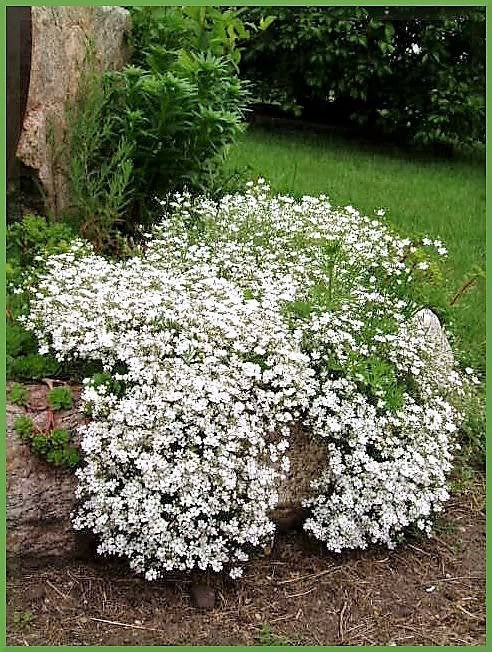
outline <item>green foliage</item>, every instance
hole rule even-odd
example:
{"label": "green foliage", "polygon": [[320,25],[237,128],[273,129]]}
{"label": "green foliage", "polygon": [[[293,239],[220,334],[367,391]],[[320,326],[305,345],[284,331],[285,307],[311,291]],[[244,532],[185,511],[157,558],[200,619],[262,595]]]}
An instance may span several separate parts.
{"label": "green foliage", "polygon": [[29,393],[27,388],[20,384],[15,383],[10,389],[9,396],[10,402],[23,407],[27,406],[29,398]]}
{"label": "green foliage", "polygon": [[[386,13],[378,7],[271,7],[267,9],[277,17],[268,31],[256,37],[244,55],[241,66],[242,72],[255,82],[257,99],[289,111],[332,122],[351,122],[368,130],[377,129],[401,141],[429,144],[463,145],[485,141],[485,12],[483,7],[449,8],[414,8],[394,7]],[[265,13],[265,8],[249,8],[245,16],[255,21]]]}
{"label": "green foliage", "polygon": [[11,319],[7,320],[6,338],[6,344],[7,358],[14,358],[24,354],[34,353],[36,350],[36,344],[32,335],[23,329],[20,324],[14,323],[13,324]]}
{"label": "green foliage", "polygon": [[60,253],[68,250],[71,242],[76,235],[70,227],[63,223],[56,223],[50,224],[44,217],[28,214],[21,221],[10,224],[7,229],[7,244],[6,248],[8,265],[7,270],[8,281],[16,281],[20,271],[35,264],[35,257]]}
{"label": "green foliage", "polygon": [[286,637],[277,635],[273,633],[269,624],[264,624],[261,629],[258,636],[258,646],[285,646],[294,645],[294,643]]}
{"label": "green foliage", "polygon": [[63,429],[55,429],[49,432],[44,432],[36,430],[32,419],[26,416],[22,416],[15,420],[15,430],[23,441],[30,444],[31,449],[36,456],[57,467],[74,468],[80,463],[80,455],[78,450],[74,446],[70,445],[70,435],[68,431]]}
{"label": "green foliage", "polygon": [[24,416],[20,416],[15,420],[14,427],[17,433],[23,441],[28,441],[31,437],[33,433],[34,429],[34,423],[30,417]]}
{"label": "green foliage", "polygon": [[34,617],[33,613],[29,611],[19,611],[15,610],[13,614],[12,620],[14,625],[20,629],[25,630],[29,629],[32,624]]}
{"label": "green foliage", "polygon": [[148,56],[153,54],[155,48],[164,47],[165,53],[184,49],[193,53],[209,52],[215,56],[226,58],[236,67],[242,55],[240,45],[250,38],[251,31],[264,30],[270,25],[271,19],[261,20],[257,27],[253,24],[246,26],[241,19],[244,9],[230,8],[219,8],[211,6],[195,7],[191,6],[179,7],[132,7],[132,40],[135,51],[134,60],[137,65],[145,65]]}
{"label": "green foliage", "polygon": [[462,408],[465,417],[460,429],[459,438],[461,449],[459,453],[459,457],[465,466],[485,470],[486,452],[486,420],[485,399],[484,392],[478,389],[475,393],[469,397],[466,404]]}
{"label": "green foliage", "polygon": [[10,378],[24,381],[33,380],[40,380],[47,377],[53,377],[57,376],[62,366],[52,357],[38,354],[37,352],[16,357],[11,356],[7,358],[7,374]]}
{"label": "green foliage", "polygon": [[48,395],[48,402],[52,409],[56,411],[62,410],[66,410],[71,408],[73,404],[73,395],[71,389],[68,387],[56,387],[51,390]]}
{"label": "green foliage", "polygon": [[105,89],[102,77],[95,72],[90,49],[89,49],[79,87],[79,92],[73,103],[67,106],[67,145],[69,178],[72,192],[72,217],[77,222],[81,234],[93,243],[97,250],[113,250],[117,229],[129,200],[131,190],[130,183],[133,166],[132,159],[133,148],[131,143],[126,140],[124,135],[115,135],[115,129],[118,118],[113,112],[107,110]]}
{"label": "green foliage", "polygon": [[249,34],[235,10],[210,7],[137,7],[132,9],[133,23],[132,38],[133,64],[123,70],[98,76],[94,71],[89,50],[80,94],[73,106],[68,108],[68,146],[70,178],[74,203],[72,219],[79,223],[81,233],[100,250],[119,254],[118,232],[133,233],[136,223],[148,223],[158,215],[159,203],[155,200],[184,187],[200,191],[212,184],[228,146],[243,131],[243,118],[248,96],[247,85],[239,80],[236,67],[240,57],[237,41],[247,39]]}
{"label": "green foliage", "polygon": [[50,434],[41,433],[33,436],[31,440],[32,451],[40,458],[57,467],[73,468],[77,466],[80,460],[80,456],[78,450],[74,447],[69,445],[70,437],[69,433],[65,430],[61,429],[55,429]]}
{"label": "green foliage", "polygon": [[197,54],[179,51],[168,70],[162,69],[163,63],[156,52],[152,55],[151,70],[129,67],[123,71],[105,74],[108,91],[107,109],[119,116],[113,136],[117,141],[123,139],[131,143],[133,163],[131,212],[142,222],[147,221],[148,209],[156,210],[155,195],[163,198],[168,192],[185,187],[203,189],[214,167],[219,164],[228,144],[234,141],[244,128],[242,124],[245,90],[237,76],[233,75],[227,61],[210,54]]}

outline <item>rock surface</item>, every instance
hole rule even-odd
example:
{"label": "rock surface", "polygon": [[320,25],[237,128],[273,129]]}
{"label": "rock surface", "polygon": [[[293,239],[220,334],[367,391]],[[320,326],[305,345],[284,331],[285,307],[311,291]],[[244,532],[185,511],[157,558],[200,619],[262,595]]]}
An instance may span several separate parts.
{"label": "rock surface", "polygon": [[[70,521],[70,514],[74,507],[76,478],[72,472],[55,468],[33,455],[29,446],[21,441],[14,429],[16,417],[26,414],[25,408],[7,404],[7,445],[6,458],[7,480],[7,554],[9,563],[21,558],[34,564],[48,560],[69,560],[86,556],[94,542],[88,537],[74,531]],[[39,428],[44,429],[48,423],[47,396],[50,387],[44,385],[30,385],[28,413]],[[80,407],[80,392],[77,387],[72,387],[75,400],[74,409],[56,414],[56,427],[65,428],[72,432],[81,421]],[[74,443],[79,443],[75,436]]]}
{"label": "rock surface", "polygon": [[36,173],[46,196],[46,209],[57,217],[69,204],[69,197],[65,163],[60,153],[64,138],[66,102],[76,97],[81,73],[89,42],[93,46],[97,65],[101,70],[121,68],[127,61],[130,53],[126,40],[130,30],[129,11],[117,6],[38,6],[32,6],[32,54],[31,75],[26,113],[17,152],[17,158]]}
{"label": "rock surface", "polygon": [[448,339],[445,332],[442,327],[438,318],[435,313],[428,309],[421,309],[416,313],[411,321],[424,329],[426,337],[430,344],[432,349],[432,364],[435,369],[438,370],[441,376],[448,376],[453,369],[455,362],[454,356]]}

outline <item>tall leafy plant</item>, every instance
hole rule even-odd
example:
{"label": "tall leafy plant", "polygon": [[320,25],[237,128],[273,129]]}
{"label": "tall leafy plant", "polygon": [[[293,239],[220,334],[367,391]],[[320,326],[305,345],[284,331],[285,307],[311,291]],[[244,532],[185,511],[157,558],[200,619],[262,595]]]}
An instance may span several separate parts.
{"label": "tall leafy plant", "polygon": [[132,201],[133,214],[138,221],[145,221],[156,197],[162,197],[169,192],[184,186],[201,189],[211,167],[218,164],[227,147],[242,132],[245,91],[237,76],[231,75],[227,62],[223,59],[210,54],[179,53],[168,70],[161,73],[163,53],[155,51],[148,58],[149,69],[130,67],[121,72],[107,74],[108,92],[107,108],[119,115],[114,125],[114,133],[119,140],[131,142],[133,150]]}
{"label": "tall leafy plant", "polygon": [[132,193],[132,180],[134,144],[124,133],[118,133],[117,118],[108,103],[109,98],[106,81],[89,65],[82,75],[77,100],[67,107],[69,178],[71,186],[72,208],[82,235],[90,240],[99,251],[114,247],[117,228],[123,217]]}
{"label": "tall leafy plant", "polygon": [[158,200],[171,191],[186,188],[203,191],[212,180],[230,143],[234,141],[244,128],[243,118],[248,98],[247,84],[239,79],[237,65],[239,58],[238,41],[249,36],[236,11],[213,8],[192,8],[141,7],[133,9],[133,64],[120,71],[107,72],[102,76],[90,75],[83,86],[80,99],[69,115],[72,190],[83,233],[101,249],[114,248],[116,228],[132,233],[136,224],[149,222],[155,217]]}

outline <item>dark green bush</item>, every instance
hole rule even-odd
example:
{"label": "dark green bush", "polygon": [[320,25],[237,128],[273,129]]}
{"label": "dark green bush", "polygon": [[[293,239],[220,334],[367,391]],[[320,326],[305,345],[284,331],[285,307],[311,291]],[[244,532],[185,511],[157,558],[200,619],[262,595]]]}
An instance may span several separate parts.
{"label": "dark green bush", "polygon": [[17,357],[7,357],[7,376],[13,379],[26,381],[33,380],[40,380],[47,377],[56,377],[61,367],[59,363],[53,358],[47,355],[40,355],[38,352],[33,354],[21,355]]}
{"label": "dark green bush", "polygon": [[401,141],[455,145],[485,142],[485,12],[482,7],[442,8],[364,7],[256,7],[248,9],[246,16],[254,20],[267,13],[277,16],[268,31],[256,37],[242,58],[241,69],[255,84],[257,100],[274,104],[286,110],[334,123],[350,123],[391,135]]}

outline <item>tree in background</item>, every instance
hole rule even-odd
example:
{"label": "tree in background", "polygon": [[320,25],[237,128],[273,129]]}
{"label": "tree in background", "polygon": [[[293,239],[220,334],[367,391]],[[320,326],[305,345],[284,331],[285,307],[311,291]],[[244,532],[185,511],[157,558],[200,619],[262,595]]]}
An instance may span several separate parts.
{"label": "tree in background", "polygon": [[370,130],[377,130],[405,142],[464,145],[485,141],[485,11],[483,7],[440,8],[395,7],[385,9],[381,7],[273,7],[265,8],[255,7],[247,10],[245,19],[258,20],[267,13],[276,17],[270,28],[255,39],[244,53],[241,64],[241,72],[253,81],[257,102],[275,105],[282,110],[332,123],[354,123]]}

